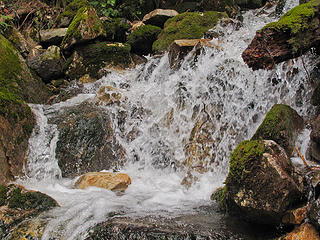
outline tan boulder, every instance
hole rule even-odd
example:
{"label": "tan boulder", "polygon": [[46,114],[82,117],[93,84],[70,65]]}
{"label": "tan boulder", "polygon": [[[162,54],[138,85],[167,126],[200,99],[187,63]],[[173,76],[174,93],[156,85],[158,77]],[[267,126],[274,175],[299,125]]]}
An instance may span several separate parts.
{"label": "tan boulder", "polygon": [[176,40],[170,45],[169,50],[169,61],[171,69],[175,69],[179,68],[182,59],[187,56],[187,54],[193,51],[192,54],[192,58],[193,58],[199,54],[201,49],[204,47],[222,49],[218,45],[211,42],[213,40],[209,39],[178,39],[180,40]]}
{"label": "tan boulder", "polygon": [[285,236],[283,237],[281,237],[277,240],[320,240],[320,239],[319,235],[317,231],[312,225],[308,223],[305,223],[300,226]]}
{"label": "tan boulder", "polygon": [[84,189],[90,186],[93,186],[108,189],[114,191],[123,191],[131,184],[131,180],[129,176],[127,174],[121,173],[98,172],[90,172],[83,175],[79,178],[75,184],[75,187],[79,189]]}
{"label": "tan boulder", "polygon": [[95,99],[97,105],[105,105],[120,104],[121,98],[122,98],[122,94],[119,91],[119,90],[111,86],[104,86],[100,88],[97,95]]}
{"label": "tan boulder", "polygon": [[163,27],[165,22],[170,18],[178,15],[179,14],[177,11],[170,9],[156,9],[151,12],[145,15],[142,21],[144,24],[148,24],[160,27],[162,28]]}

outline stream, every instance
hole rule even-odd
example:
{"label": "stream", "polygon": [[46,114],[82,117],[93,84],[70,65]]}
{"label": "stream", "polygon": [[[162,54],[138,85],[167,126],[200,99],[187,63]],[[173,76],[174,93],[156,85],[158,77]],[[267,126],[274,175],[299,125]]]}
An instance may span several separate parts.
{"label": "stream", "polygon": [[[171,218],[202,213],[207,214],[207,210],[200,210],[207,206],[213,209],[207,224],[226,228],[222,214],[217,212],[210,197],[214,190],[223,185],[228,172],[228,160],[235,147],[243,140],[250,139],[270,108],[277,103],[287,104],[293,108],[304,118],[314,111],[309,102],[311,93],[308,86],[307,71],[311,72],[315,57],[310,53],[286,63],[278,64],[275,69],[254,71],[248,68],[241,58],[241,54],[251,41],[256,31],[269,22],[277,20],[272,9],[245,11],[243,24],[218,25],[215,30],[220,38],[212,40],[220,48],[204,48],[196,58],[191,55],[187,56],[178,70],[171,70],[167,54],[160,57],[148,57],[148,62],[133,69],[121,72],[113,71],[94,83],[88,83],[83,86],[81,93],[66,101],[49,105],[30,105],[37,118],[37,125],[29,141],[28,164],[25,169],[28,177],[17,181],[27,188],[43,192],[57,200],[61,207],[54,209],[42,216],[48,221],[42,239],[85,239],[90,228],[114,216],[135,217],[155,216]],[[128,174],[133,181],[124,194],[119,195],[108,190],[92,187],[83,190],[73,188],[76,179],[64,178],[59,167],[56,152],[59,135],[57,126],[50,120],[69,107],[76,106],[84,102],[96,103],[98,91],[104,86],[110,86],[121,94],[120,104],[100,105],[100,109],[111,116],[116,139],[125,148],[127,163],[115,170]],[[212,141],[207,156],[199,162],[187,164],[188,155],[186,146],[190,143],[191,133],[200,118],[205,118],[206,129]],[[309,130],[305,129],[297,144],[305,155]],[[195,178],[188,187],[180,183],[190,174]],[[128,134],[133,131],[138,132],[133,138],[128,138]],[[292,6],[286,5],[285,11],[293,7],[296,1],[291,1]],[[119,121],[122,117],[122,112],[126,112],[124,121]]]}

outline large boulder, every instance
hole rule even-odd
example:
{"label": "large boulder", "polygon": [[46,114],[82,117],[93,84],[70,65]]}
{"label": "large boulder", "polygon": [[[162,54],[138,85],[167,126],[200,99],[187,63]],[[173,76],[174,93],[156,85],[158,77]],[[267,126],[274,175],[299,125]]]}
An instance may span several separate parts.
{"label": "large boulder", "polygon": [[157,9],[145,15],[142,21],[143,23],[147,25],[148,24],[160,27],[161,28],[163,28],[164,24],[168,19],[173,17],[179,14],[177,11],[169,9]]}
{"label": "large boulder", "polygon": [[98,42],[96,43],[89,44],[82,46],[76,47],[74,52],[71,57],[66,61],[70,63],[66,71],[66,75],[72,80],[79,79],[84,76],[87,75],[91,81],[99,79],[102,76],[99,76],[99,70],[106,67],[115,66],[119,68],[125,68],[129,67],[132,62],[130,54],[130,45],[121,43],[116,43]]}
{"label": "large boulder", "polygon": [[90,186],[93,186],[107,189],[113,191],[125,191],[130,183],[131,185],[131,180],[129,176],[127,174],[121,173],[99,172],[90,172],[80,176],[80,177],[75,184],[75,187],[79,189],[84,189]]}
{"label": "large boulder", "polygon": [[252,141],[245,141],[239,144],[232,154],[230,160],[229,173],[226,180],[226,184],[222,198],[225,205],[230,214],[240,216],[248,221],[256,223],[276,225],[280,223],[285,212],[293,206],[299,203],[301,199],[303,187],[302,182],[302,178],[296,175],[293,167],[283,148],[271,140],[254,140]]}
{"label": "large boulder", "polygon": [[31,134],[35,121],[32,113],[26,102],[37,103],[42,103],[49,98],[49,94],[41,80],[32,74],[25,62],[23,58],[10,42],[0,34],[0,183],[12,180],[17,176],[23,175],[23,167],[26,161],[26,153],[28,146],[28,139]]}
{"label": "large boulder", "polygon": [[154,42],[152,47],[154,52],[161,53],[167,50],[167,49],[174,40],[181,39],[195,39],[202,38],[205,32],[214,27],[215,27],[219,19],[228,17],[227,14],[222,12],[209,11],[204,13],[194,12],[188,12],[180,14],[166,21],[165,25],[163,30],[158,37],[157,41]]}
{"label": "large boulder", "polygon": [[60,168],[64,177],[74,177],[89,172],[100,171],[106,169],[117,168],[122,165],[123,165],[126,159],[126,154],[124,148],[117,142],[115,135],[112,122],[108,114],[99,108],[87,103],[82,104],[65,110],[65,112],[50,120],[58,125],[59,135],[59,139],[57,143],[56,156]]}
{"label": "large boulder", "polygon": [[31,57],[28,58],[28,66],[32,69],[42,78],[44,82],[50,82],[50,80],[57,79],[62,76],[63,76],[63,69],[64,61],[61,55],[61,51],[59,47],[55,46],[50,46],[48,49],[40,51],[38,55]]}
{"label": "large boulder", "polygon": [[[47,211],[53,208],[58,206],[58,204],[55,200],[48,196],[40,192],[32,191],[27,190],[21,186],[12,184],[10,185],[0,185],[0,239],[8,239],[4,237],[6,237],[19,223],[28,218],[36,216],[42,212]],[[11,237],[10,239],[15,239]]]}
{"label": "large boulder", "polygon": [[307,3],[302,4],[294,8],[282,16],[278,22],[274,22],[267,25],[256,33],[256,35],[246,50],[242,54],[242,58],[252,70],[260,69],[269,69],[273,68],[275,64],[301,55],[313,47],[319,48],[320,38],[319,16],[320,0],[312,0]]}
{"label": "large boulder", "polygon": [[310,154],[312,159],[317,161],[320,162],[320,114],[312,123],[312,130],[310,134]]}
{"label": "large boulder", "polygon": [[283,148],[284,148],[286,152],[289,157],[291,156],[294,150],[297,137],[301,129],[303,129],[303,120],[294,109],[286,105],[280,104],[276,104],[270,110],[252,138],[252,140],[262,139],[267,140],[272,140],[279,144]]}
{"label": "large boulder", "polygon": [[146,55],[152,53],[152,45],[156,40],[161,31],[161,28],[156,26],[148,25],[142,25],[144,26],[139,27],[128,36],[128,40],[127,43],[131,45],[131,51],[134,53],[142,55]]}
{"label": "large boulder", "polygon": [[305,223],[303,224],[292,231],[285,236],[278,238],[278,240],[320,240],[319,234],[315,228],[314,227],[314,226],[309,223]]}
{"label": "large boulder", "polygon": [[69,26],[66,34],[62,41],[61,46],[63,49],[67,49],[76,44],[84,43],[105,35],[105,33],[102,22],[100,20],[94,8],[90,6],[83,7],[79,9],[76,15]]}

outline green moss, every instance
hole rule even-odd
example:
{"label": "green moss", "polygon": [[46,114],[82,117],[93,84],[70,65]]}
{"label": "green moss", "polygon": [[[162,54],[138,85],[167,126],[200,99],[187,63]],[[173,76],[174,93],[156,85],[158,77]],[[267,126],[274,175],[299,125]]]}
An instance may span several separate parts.
{"label": "green moss", "polygon": [[188,12],[180,14],[172,18],[167,20],[164,26],[163,30],[159,36],[157,41],[154,42],[153,47],[153,51],[157,53],[164,52],[174,40],[179,39],[194,39],[201,38],[205,32],[216,25],[219,19],[224,17],[228,17],[226,13],[222,12],[209,11],[204,13],[196,12]]}
{"label": "green moss", "polygon": [[300,5],[292,9],[282,16],[279,21],[268,24],[260,31],[267,29],[272,29],[274,30],[288,33],[290,35],[290,39],[288,41],[292,47],[294,53],[296,53],[300,50],[304,50],[308,47],[310,43],[310,39],[314,38],[312,29],[319,29],[319,22],[316,17],[314,19],[315,14],[319,12],[320,0],[311,0],[310,2]]}
{"label": "green moss", "polygon": [[225,186],[223,187],[222,187],[216,190],[211,196],[211,200],[215,200],[219,205],[221,209],[222,210],[226,210],[226,197],[227,187]]}
{"label": "green moss", "polygon": [[57,206],[57,204],[55,200],[48,196],[39,192],[30,192],[22,193],[22,189],[20,188],[14,188],[10,194],[8,201],[8,207],[10,208],[31,209],[36,209],[40,211],[48,210],[49,209],[53,207]]}
{"label": "green moss", "polygon": [[0,206],[2,206],[6,204],[7,195],[8,189],[5,185],[0,185]]}
{"label": "green moss", "polygon": [[257,161],[260,161],[265,150],[264,144],[263,141],[259,140],[252,140],[250,141],[245,141],[241,142],[233,152],[230,158],[229,167],[229,172],[226,181],[226,186],[230,183],[240,183],[242,178],[246,175],[245,173],[246,169],[250,168],[251,164]]}
{"label": "green moss", "polygon": [[267,114],[261,125],[259,127],[254,135],[253,134],[252,140],[262,139],[267,140],[273,140],[285,149],[289,156],[291,151],[289,148],[290,142],[289,144],[290,139],[293,139],[294,132],[301,128],[303,124],[303,120],[299,116],[292,108],[286,105],[280,104],[275,104]]}
{"label": "green moss", "polygon": [[152,52],[152,45],[153,43],[157,38],[161,31],[161,28],[156,26],[150,25],[145,25],[140,27],[129,35],[127,43],[131,45],[132,49],[133,52],[144,55],[148,54]]}
{"label": "green moss", "polygon": [[88,6],[89,4],[87,0],[75,0],[68,4],[65,9],[59,16],[57,20],[59,23],[63,17],[64,18],[73,19],[76,15],[78,10],[81,8]]}
{"label": "green moss", "polygon": [[125,19],[121,18],[114,18],[116,19],[112,19],[109,21],[104,21],[103,23],[103,27],[106,33],[106,39],[107,41],[118,42],[126,42],[126,36],[127,32],[131,26],[130,25]]}

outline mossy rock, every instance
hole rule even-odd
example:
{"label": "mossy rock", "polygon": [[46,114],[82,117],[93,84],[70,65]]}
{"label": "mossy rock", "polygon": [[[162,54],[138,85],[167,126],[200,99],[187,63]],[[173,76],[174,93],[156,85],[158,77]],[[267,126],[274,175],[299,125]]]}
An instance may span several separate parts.
{"label": "mossy rock", "polygon": [[66,72],[67,76],[71,79],[78,79],[87,74],[88,74],[91,79],[96,80],[100,77],[98,74],[99,70],[104,68],[110,66],[121,68],[125,68],[129,67],[132,62],[131,60],[130,51],[131,47],[127,44],[119,43],[98,42],[96,43],[89,44],[82,46],[76,47],[74,54],[66,61],[71,63],[68,68]]}
{"label": "mossy rock", "polygon": [[229,172],[225,182],[226,186],[223,192],[216,196],[224,205],[227,211],[231,214],[244,219],[250,222],[272,225],[276,225],[280,223],[283,215],[290,208],[300,203],[303,189],[302,178],[296,175],[293,167],[284,149],[272,140],[253,140],[249,141],[244,141],[239,144],[233,152],[230,158]]}
{"label": "mossy rock", "polygon": [[160,34],[158,38],[153,44],[152,48],[155,53],[162,53],[167,50],[167,49],[174,40],[181,39],[198,39],[202,37],[206,31],[216,26],[219,19],[229,17],[225,12],[208,11],[203,13],[197,12],[188,12],[180,14],[166,21],[163,31]]}
{"label": "mossy rock", "polygon": [[89,2],[86,0],[75,0],[73,1],[67,5],[63,12],[61,13],[57,19],[57,23],[63,27],[67,27],[71,22],[72,20],[76,15],[79,9],[83,7],[89,6]]}
{"label": "mossy rock", "polygon": [[127,20],[123,18],[113,18],[115,19],[110,19],[103,21],[102,21],[105,33],[105,38],[107,41],[118,42],[126,42],[127,40],[127,33],[131,26]]}
{"label": "mossy rock", "polygon": [[48,92],[43,82],[30,71],[21,55],[7,39],[0,35],[0,141],[0,183],[12,180],[13,176],[18,176],[23,174],[22,168],[26,160],[26,152],[28,145],[28,139],[31,134],[35,121],[31,110],[25,102],[38,103],[44,103],[49,97]]}
{"label": "mossy rock", "polygon": [[142,55],[146,55],[150,53],[152,53],[152,45],[154,41],[156,41],[157,38],[161,31],[161,28],[156,26],[150,25],[143,25],[136,30],[131,33],[128,37],[128,39],[127,43],[131,45],[131,51],[134,53]]}
{"label": "mossy rock", "polygon": [[303,127],[303,120],[294,109],[286,105],[280,104],[275,104],[267,114],[261,125],[259,127],[254,135],[253,134],[252,140],[262,139],[267,140],[273,140],[285,149],[288,155],[291,156],[294,149],[296,139],[300,131]]}
{"label": "mossy rock", "polygon": [[290,37],[287,42],[291,45],[293,52],[297,54],[300,54],[308,49],[312,47],[312,44],[318,44],[320,35],[315,33],[319,27],[319,18],[320,0],[311,0],[292,9],[280,17],[279,21],[270,23],[265,26],[261,31],[265,29],[270,29],[274,30],[278,32],[283,32],[287,33]]}
{"label": "mossy rock", "polygon": [[66,34],[61,44],[62,49],[67,49],[76,44],[84,43],[105,35],[104,27],[97,14],[93,7],[87,6],[79,9],[76,15],[69,26]]}

